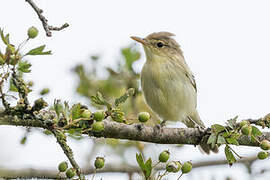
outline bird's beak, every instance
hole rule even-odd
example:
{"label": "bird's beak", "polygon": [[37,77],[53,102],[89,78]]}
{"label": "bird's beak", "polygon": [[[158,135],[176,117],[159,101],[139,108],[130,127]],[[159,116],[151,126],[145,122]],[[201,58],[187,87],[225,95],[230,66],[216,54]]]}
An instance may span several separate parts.
{"label": "bird's beak", "polygon": [[139,37],[134,36],[131,36],[131,40],[132,39],[146,46],[150,44],[144,39]]}

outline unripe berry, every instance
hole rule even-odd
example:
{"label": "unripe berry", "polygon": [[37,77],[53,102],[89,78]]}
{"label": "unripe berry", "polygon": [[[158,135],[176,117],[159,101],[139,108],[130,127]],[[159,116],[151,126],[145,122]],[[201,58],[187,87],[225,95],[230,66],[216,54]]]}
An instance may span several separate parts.
{"label": "unripe berry", "polygon": [[67,178],[73,178],[75,175],[76,174],[75,169],[71,168],[67,170],[66,173]]}
{"label": "unripe berry", "polygon": [[166,171],[176,173],[180,170],[182,166],[180,162],[178,161],[171,161],[173,162],[169,162],[166,166]]}
{"label": "unripe berry", "polygon": [[261,140],[260,147],[261,149],[266,150],[270,150],[270,142],[267,140],[263,140],[262,142]]}
{"label": "unripe berry", "polygon": [[34,85],[33,81],[30,81],[27,83],[29,87],[32,87]]}
{"label": "unripe berry", "polygon": [[170,156],[170,155],[169,151],[165,150],[166,151],[161,152],[159,156],[159,162],[167,162]]}
{"label": "unripe berry", "polygon": [[182,166],[181,170],[183,174],[188,173],[192,170],[192,163],[190,162],[185,162]]}
{"label": "unripe berry", "polygon": [[258,159],[261,159],[262,160],[267,158],[268,156],[268,152],[262,151],[257,154]]}
{"label": "unripe berry", "polygon": [[245,135],[251,135],[252,131],[252,126],[248,125],[244,125],[241,129],[242,134]]}
{"label": "unripe berry", "polygon": [[96,169],[100,169],[104,167],[105,161],[106,160],[102,157],[96,157],[96,159],[94,163],[94,165]]}
{"label": "unripe berry", "polygon": [[50,89],[48,88],[44,88],[40,91],[40,95],[45,95],[49,93],[50,91]]}
{"label": "unripe berry", "polygon": [[150,115],[148,112],[141,112],[138,114],[138,118],[140,122],[145,122],[149,120],[151,116]]}
{"label": "unripe berry", "polygon": [[91,114],[92,114],[90,110],[86,109],[84,109],[81,115],[83,119],[84,118],[90,118]]}
{"label": "unripe berry", "polygon": [[58,166],[58,170],[61,172],[65,172],[67,170],[68,166],[67,162],[63,161],[65,162],[61,162]]}
{"label": "unripe berry", "polygon": [[33,26],[29,28],[27,33],[29,38],[34,39],[38,34],[38,29],[35,27]]}
{"label": "unripe berry", "polygon": [[99,110],[95,112],[94,112],[93,116],[94,114],[94,119],[97,121],[101,121],[105,118],[105,114],[104,110]]}
{"label": "unripe berry", "polygon": [[239,126],[242,128],[244,126],[249,124],[249,122],[245,120],[244,120],[240,122]]}
{"label": "unripe berry", "polygon": [[97,122],[95,122],[92,126],[93,131],[95,132],[99,132],[104,131],[105,128],[104,123],[105,122],[99,121]]}

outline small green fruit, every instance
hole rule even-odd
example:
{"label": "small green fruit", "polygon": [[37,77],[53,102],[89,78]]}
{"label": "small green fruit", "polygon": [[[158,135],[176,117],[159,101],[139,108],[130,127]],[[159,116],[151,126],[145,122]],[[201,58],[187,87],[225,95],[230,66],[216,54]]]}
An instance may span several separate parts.
{"label": "small green fruit", "polygon": [[20,143],[23,145],[26,143],[27,137],[25,136],[21,139]]}
{"label": "small green fruit", "polygon": [[66,173],[67,178],[73,178],[75,175],[76,174],[75,169],[71,168],[67,170]]}
{"label": "small green fruit", "polygon": [[245,120],[244,120],[240,122],[239,126],[242,128],[244,126],[249,124],[249,122]]}
{"label": "small green fruit", "polygon": [[95,132],[99,132],[104,131],[105,127],[104,122],[100,121],[96,122],[92,125],[93,132],[94,131]]}
{"label": "small green fruit", "polygon": [[165,150],[166,151],[161,152],[159,156],[159,162],[167,162],[170,156],[170,155],[169,151]]}
{"label": "small green fruit", "polygon": [[90,110],[86,109],[84,109],[81,115],[83,119],[84,118],[90,118],[91,114],[92,114]]}
{"label": "small green fruit", "polygon": [[48,88],[44,88],[40,91],[40,95],[45,95],[49,93],[50,91],[50,89]]}
{"label": "small green fruit", "polygon": [[176,173],[180,170],[182,166],[180,162],[178,161],[172,161],[168,163],[167,163],[166,167],[166,171]]}
{"label": "small green fruit", "polygon": [[32,87],[34,84],[34,82],[32,81],[30,81],[26,84],[30,87]]}
{"label": "small green fruit", "polygon": [[106,160],[102,157],[96,157],[96,159],[94,163],[94,165],[96,169],[100,169],[104,167],[105,161]]}
{"label": "small green fruit", "polygon": [[252,131],[252,126],[248,125],[244,125],[241,129],[242,134],[245,135],[251,135]]}
{"label": "small green fruit", "polygon": [[261,149],[266,150],[270,150],[270,142],[267,140],[263,140],[262,142],[261,140],[260,147]]}
{"label": "small green fruit", "polygon": [[105,118],[105,114],[104,110],[99,110],[95,112],[94,112],[93,116],[94,114],[94,119],[97,121],[101,121]]}
{"label": "small green fruit", "polygon": [[261,159],[262,160],[267,158],[268,156],[268,152],[262,151],[257,154],[258,159]]}
{"label": "small green fruit", "polygon": [[192,163],[190,162],[185,162],[182,166],[181,170],[183,174],[188,173],[192,170]]}
{"label": "small green fruit", "polygon": [[141,112],[138,114],[138,118],[140,122],[147,122],[150,118],[151,117],[149,113],[147,112]]}
{"label": "small green fruit", "polygon": [[27,33],[29,38],[34,39],[38,34],[38,29],[35,27],[33,26],[29,28]]}
{"label": "small green fruit", "polygon": [[67,170],[68,166],[67,162],[63,161],[65,162],[61,162],[58,166],[58,170],[61,172],[65,172]]}

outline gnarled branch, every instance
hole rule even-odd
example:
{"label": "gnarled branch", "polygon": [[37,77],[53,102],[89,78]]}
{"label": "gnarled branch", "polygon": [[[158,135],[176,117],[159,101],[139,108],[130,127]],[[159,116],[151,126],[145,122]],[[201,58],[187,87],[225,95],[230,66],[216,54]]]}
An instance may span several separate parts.
{"label": "gnarled branch", "polygon": [[[59,178],[57,169],[39,169],[29,168],[17,170],[13,169],[6,169],[0,168],[0,177],[13,178],[19,177],[28,178]],[[103,168],[97,171],[97,173],[115,173],[113,172],[122,173],[140,173],[141,171],[139,167],[137,166],[130,165],[126,164],[105,164],[107,165]],[[221,159],[223,160],[216,160],[204,161],[194,162],[193,165],[193,169],[195,168],[199,168],[203,167],[221,165],[227,165],[227,160],[225,159]],[[245,158],[243,158],[236,162],[237,163],[242,163],[246,164],[247,163],[251,164],[252,163],[257,159],[256,155]],[[85,175],[89,175],[94,173],[96,170],[92,167],[83,167],[81,172]],[[162,170],[166,169],[164,164],[156,167],[155,170]]]}
{"label": "gnarled branch", "polygon": [[[156,143],[161,144],[182,144],[197,145],[200,141],[204,133],[200,132],[197,128],[170,128],[162,127],[164,128],[151,127],[145,126],[141,124],[135,124],[129,125],[108,120],[104,120],[105,127],[104,131],[100,133],[96,133],[90,130],[88,132],[84,132],[84,134],[88,134],[89,136],[110,138],[123,139]],[[38,127],[48,129],[45,123],[46,121],[50,121],[54,118],[55,114],[53,111],[49,111],[43,110],[38,113],[35,118],[28,117],[25,119],[19,118],[16,116],[8,115],[7,116],[3,110],[0,113],[0,125],[10,125],[30,127]],[[239,145],[246,146],[259,146],[259,143],[251,140],[250,136],[242,136],[238,139]],[[264,132],[262,136],[256,136],[259,141],[266,139],[270,141],[270,132]]]}
{"label": "gnarled branch", "polygon": [[70,25],[67,23],[64,24],[60,27],[56,27],[49,25],[48,26],[48,21],[44,15],[42,14],[43,12],[43,10],[38,7],[32,0],[26,0],[24,1],[28,2],[35,11],[37,14],[39,18],[42,23],[42,24],[47,36],[50,37],[52,36],[52,32],[50,31],[59,31],[63,29],[68,27]]}

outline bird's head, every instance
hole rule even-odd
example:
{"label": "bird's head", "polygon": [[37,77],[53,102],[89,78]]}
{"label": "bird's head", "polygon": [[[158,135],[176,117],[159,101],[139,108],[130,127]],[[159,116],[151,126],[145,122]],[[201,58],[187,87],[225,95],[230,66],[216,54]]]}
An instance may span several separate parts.
{"label": "bird's head", "polygon": [[147,60],[153,60],[164,59],[165,56],[165,58],[172,57],[178,55],[182,55],[182,52],[179,45],[172,37],[175,34],[168,32],[156,32],[158,33],[153,33],[149,35],[145,38],[142,38],[134,36],[130,37],[134,40],[142,44],[144,48],[146,54]]}

